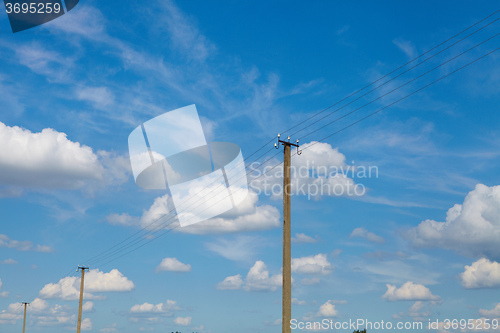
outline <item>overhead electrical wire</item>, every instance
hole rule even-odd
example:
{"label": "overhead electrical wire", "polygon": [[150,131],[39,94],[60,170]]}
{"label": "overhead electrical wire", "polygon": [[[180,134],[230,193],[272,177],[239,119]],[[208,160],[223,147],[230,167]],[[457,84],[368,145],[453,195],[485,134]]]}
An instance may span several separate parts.
{"label": "overhead electrical wire", "polygon": [[[440,46],[446,43],[456,37],[462,34],[466,31],[486,20],[500,11],[498,10],[479,21],[474,24],[451,37],[436,46],[425,52],[401,66],[371,83],[372,84],[368,85],[357,91],[358,92],[363,90],[393,73],[407,65],[411,63]],[[137,235],[156,223],[158,219],[157,219],[134,234],[126,239],[125,241]],[[498,20],[498,18],[465,37],[459,41],[448,47],[448,48],[454,45],[482,29],[489,25]],[[268,144],[274,140],[273,138],[264,145],[259,148],[259,149],[249,156],[250,157],[252,156],[262,149]],[[123,243],[123,241],[103,252],[108,251]],[[354,93],[333,105],[333,106],[355,94],[357,92]],[[316,114],[309,118],[309,119],[314,117],[322,113],[323,111]],[[301,124],[299,124],[289,129],[289,130],[296,127]],[[313,133],[314,132],[310,132],[303,137]],[[438,54],[444,51],[445,50],[441,50]],[[92,257],[91,260],[95,259],[95,257]],[[436,53],[433,57],[437,55]],[[429,57],[426,61],[430,59]],[[328,109],[327,107],[324,111]],[[96,256],[99,257],[100,254]],[[304,127],[307,128],[308,126]]]}
{"label": "overhead electrical wire", "polygon": [[459,32],[440,43],[435,46],[412,59],[388,73],[384,75],[373,81],[367,85],[357,90],[345,97],[331,105],[305,119],[305,120],[281,132],[282,133],[286,133],[295,128],[299,126],[305,122],[318,116],[324,112],[339,104],[362,91],[394,73],[417,60],[453,39],[457,37],[467,31],[496,14],[500,12],[500,10],[498,10],[478,21],[465,29]]}
{"label": "overhead electrical wire", "polygon": [[323,125],[320,127],[304,135],[299,139],[302,139],[311,135],[339,120],[344,118],[349,115],[356,112],[365,107],[389,95],[398,90],[438,69],[451,62],[480,46],[500,35],[500,33],[498,33],[481,42],[468,49],[453,57],[425,72],[397,87],[382,95],[359,107],[332,121]]}
{"label": "overhead electrical wire", "polygon": [[[111,258],[123,251],[129,251],[109,260],[100,265],[101,267],[110,263],[146,245],[178,227],[179,226],[165,230],[165,227],[175,222],[175,216],[170,218],[174,220],[168,224],[162,223],[157,230],[152,233],[148,230],[146,237],[151,236],[163,230],[163,233],[156,237],[149,239],[144,243],[140,245],[135,242],[121,248],[110,256],[106,256],[108,251],[113,249],[134,237],[140,237],[143,241],[145,235],[138,235],[141,233],[169,214],[160,217],[125,239],[90,259],[94,264],[102,261],[106,258]],[[316,117],[360,92],[382,80],[451,40],[498,13],[500,10],[498,10],[432,48],[392,71],[335,103],[319,112],[318,112],[299,123],[282,132],[285,133],[295,128]],[[331,137],[398,103],[428,87],[461,70],[499,50],[499,47],[437,79],[405,96],[346,126],[301,149],[303,150],[308,149],[318,143]],[[452,58],[448,60],[444,63],[411,80],[395,89],[391,90],[391,93],[397,90],[449,62],[492,39],[498,35],[497,34]],[[500,19],[499,17],[493,21],[437,53],[429,58],[398,75],[396,78],[425,62],[495,22]],[[349,112],[348,114],[302,136],[304,138],[349,115],[359,110],[359,108],[354,111]],[[244,161],[248,160],[252,156],[264,148],[276,139],[273,138],[249,156]],[[282,162],[277,164],[255,179],[262,177],[268,172],[282,164]],[[367,93],[360,97],[362,97],[395,79],[395,77]],[[298,133],[318,122],[318,120],[293,133]],[[327,115],[329,116],[339,110],[337,110]],[[130,249],[133,245],[138,245],[134,248]],[[267,150],[264,155],[270,152]],[[274,154],[272,158],[278,154]],[[247,176],[249,172],[244,175]]]}
{"label": "overhead electrical wire", "polygon": [[[353,113],[381,98],[386,96],[394,92],[424,76],[430,73],[467,53],[490,40],[500,35],[500,33],[498,33],[481,42],[453,57],[445,61],[439,65],[403,84],[374,100],[362,106],[331,122],[324,125],[318,129],[306,134],[304,138],[312,134]],[[413,95],[418,92],[443,79],[468,66],[496,51],[496,49],[455,70],[424,86],[390,104],[359,120],[334,133],[338,133],[356,124],[389,107]],[[136,248],[139,248],[155,239],[151,239]],[[312,144],[304,148],[309,148],[313,146]],[[134,249],[126,253],[128,254],[136,249]],[[159,228],[163,229],[163,225],[157,228]],[[164,233],[171,231],[171,228]],[[330,135],[325,138],[331,137],[333,135]],[[175,219],[174,215],[171,219]],[[129,245],[135,245],[134,243]]]}
{"label": "overhead electrical wire", "polygon": [[[428,61],[447,50],[482,30],[488,26],[500,20],[500,18],[498,18],[459,40],[436,53],[417,64],[409,68],[402,72],[379,85],[360,96],[355,99],[351,100],[350,102],[320,118],[298,130],[288,136],[294,136],[309,127],[332,115],[348,106],[364,97],[373,92],[383,87],[387,84],[393,81],[412,70],[424,64]],[[320,114],[318,113],[316,116]]]}

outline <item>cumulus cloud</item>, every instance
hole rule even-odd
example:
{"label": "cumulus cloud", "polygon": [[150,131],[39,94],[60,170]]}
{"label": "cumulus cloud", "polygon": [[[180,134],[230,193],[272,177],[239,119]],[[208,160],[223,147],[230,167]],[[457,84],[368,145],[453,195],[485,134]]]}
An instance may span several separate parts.
{"label": "cumulus cloud", "polygon": [[[134,283],[116,269],[111,270],[109,273],[105,273],[97,269],[91,270],[85,275],[85,281],[84,298],[89,299],[102,299],[103,296],[92,294],[94,293],[111,292],[125,292],[133,290],[135,287]],[[46,299],[51,298],[58,298],[66,300],[75,300],[79,298],[80,278],[74,277],[66,277],[61,279],[56,283],[50,283],[44,286],[40,292],[39,296]]]}
{"label": "cumulus cloud", "polygon": [[258,248],[263,246],[264,242],[261,237],[250,236],[246,235],[238,235],[231,239],[225,238],[221,238],[213,242],[207,243],[206,244],[207,249],[227,259],[237,261],[242,261],[246,262],[253,261],[252,259],[256,254]]}
{"label": "cumulus cloud", "polygon": [[379,243],[380,244],[385,242],[384,238],[366,230],[364,227],[359,227],[361,228],[356,228],[351,232],[350,236],[351,238],[360,237],[365,239],[371,242]]}
{"label": "cumulus cloud", "polygon": [[90,318],[84,318],[81,323],[81,330],[84,331],[88,331],[92,330],[93,326]]}
{"label": "cumulus cloud", "polygon": [[247,291],[274,291],[278,289],[282,284],[282,274],[271,275],[267,269],[267,266],[261,261],[257,261],[254,265],[249,271],[246,277],[245,284],[243,289]]}
{"label": "cumulus cloud", "polygon": [[[20,251],[24,251],[47,252],[53,252],[53,250],[50,246],[34,244],[30,241],[20,241],[11,239],[6,235],[0,233],[0,247],[12,248]],[[9,263],[13,263],[12,259],[8,259],[11,261]],[[8,262],[4,262],[2,263],[6,263]]]}
{"label": "cumulus cloud", "polygon": [[325,275],[329,274],[333,271],[333,267],[328,261],[327,254],[316,254],[318,255],[309,256],[298,258],[293,258],[291,264],[291,268],[292,272],[298,273],[309,274],[316,274]]}
{"label": "cumulus cloud", "polygon": [[[67,305],[54,304],[53,306],[49,306],[49,304],[45,299],[37,298],[31,302],[29,306],[30,320],[35,325],[40,327],[45,326],[64,326],[73,325],[76,321],[75,310]],[[22,320],[24,307],[22,303],[13,303],[8,306],[8,308],[0,313],[0,323],[4,323],[16,324],[16,320]],[[90,319],[86,321],[82,320],[82,329],[89,330],[93,327]]]}
{"label": "cumulus cloud", "polygon": [[495,307],[494,308],[490,310],[480,309],[479,312],[481,315],[486,317],[493,318],[499,318],[500,316],[500,303],[497,303]]}
{"label": "cumulus cloud", "polygon": [[[17,264],[19,263],[15,260],[11,258],[4,260],[0,263],[5,264],[7,264],[12,265]],[[0,236],[1,238],[1,234]]]}
{"label": "cumulus cloud", "polygon": [[165,228],[174,229],[178,232],[193,234],[212,234],[233,233],[251,231],[266,230],[279,227],[281,222],[279,210],[271,205],[257,205],[258,200],[258,196],[255,192],[249,191],[247,198],[236,207],[223,214],[205,221],[184,227],[180,227],[178,222],[173,214],[175,210],[172,199],[167,195],[162,196],[155,199],[153,205],[148,209],[144,211],[141,217],[133,217],[127,214],[113,214],[107,217],[107,221],[111,224],[117,225],[158,228],[161,222]]}
{"label": "cumulus cloud", "polygon": [[92,301],[89,301],[85,302],[82,306],[82,311],[85,312],[94,312],[94,303]]}
{"label": "cumulus cloud", "polygon": [[192,318],[193,317],[178,317],[174,319],[174,323],[181,326],[187,326],[191,324]]}
{"label": "cumulus cloud", "polygon": [[154,305],[149,303],[137,304],[131,307],[130,313],[135,314],[162,314],[168,316],[172,316],[174,311],[180,310],[180,308],[175,300],[168,300],[167,299],[165,303],[161,303]]}
{"label": "cumulus cloud", "polygon": [[306,304],[306,301],[300,300],[297,298],[292,298],[291,301],[292,304],[298,305],[302,305]]}
{"label": "cumulus cloud", "polygon": [[276,291],[282,284],[282,275],[280,274],[271,275],[268,270],[267,267],[263,261],[256,261],[247,274],[244,282],[241,275],[229,276],[217,285],[217,288],[223,290],[233,290],[240,289],[242,286],[245,291]]}
{"label": "cumulus cloud", "polygon": [[317,243],[319,239],[315,238],[314,238],[303,233],[296,233],[295,237],[292,237],[291,241],[294,243],[300,244],[305,243]]}
{"label": "cumulus cloud", "polygon": [[176,258],[164,258],[158,266],[157,265],[156,271],[159,272],[163,271],[182,272],[188,272],[192,269],[190,264],[185,264],[181,262]]}
{"label": "cumulus cloud", "polygon": [[238,275],[226,277],[224,280],[217,285],[217,289],[224,290],[236,290],[241,288],[244,283],[244,282],[241,275],[239,273]]}
{"label": "cumulus cloud", "polygon": [[[353,177],[367,177],[367,172],[364,168],[361,170],[351,165],[345,164],[345,156],[329,144],[316,142],[315,141],[302,145],[303,152],[299,158],[292,158],[291,181],[291,193],[294,195],[302,195],[317,199],[323,196],[345,196],[358,197],[364,195],[366,189],[362,186],[354,182]],[[273,168],[277,161],[269,161],[264,166],[254,163],[250,165],[249,181],[250,187],[259,193],[263,193],[275,198],[281,197],[282,193],[282,183],[283,169],[281,165]]]}
{"label": "cumulus cloud", "polygon": [[441,299],[437,296],[433,295],[429,289],[423,285],[414,283],[410,281],[408,281],[398,288],[394,285],[386,284],[387,289],[386,293],[381,297],[389,301],[435,301]]}
{"label": "cumulus cloud", "polygon": [[318,311],[317,316],[322,317],[333,317],[337,316],[338,312],[335,307],[331,300],[328,300],[327,302],[320,306],[319,313]]}
{"label": "cumulus cloud", "polygon": [[126,166],[124,157],[116,157],[112,153],[101,151],[96,153],[88,146],[69,140],[66,134],[47,127],[41,131],[35,133],[17,126],[10,127],[0,122],[0,140],[5,148],[0,151],[0,167],[2,171],[0,178],[0,185],[29,188],[51,188],[74,189],[81,188],[90,181],[96,186],[103,183],[109,184],[117,181],[122,182],[127,179],[128,161]]}
{"label": "cumulus cloud", "polygon": [[485,258],[483,258],[478,260],[471,265],[466,265],[464,272],[460,274],[461,280],[462,285],[468,289],[485,288],[496,288],[500,287],[500,263],[493,261],[493,262]]}
{"label": "cumulus cloud", "polygon": [[37,298],[31,302],[30,305],[30,311],[32,311],[34,313],[40,313],[44,311],[49,308],[49,305],[47,301],[43,299],[39,298]]}
{"label": "cumulus cloud", "polygon": [[425,248],[438,247],[453,250],[460,254],[478,258],[486,258],[496,260],[500,260],[500,247],[497,245],[500,241],[500,186],[495,186],[489,187],[479,183],[465,198],[463,204],[456,204],[448,210],[445,222],[439,222],[432,220],[426,220],[422,222],[416,227],[405,233],[405,237],[409,239],[415,246]]}

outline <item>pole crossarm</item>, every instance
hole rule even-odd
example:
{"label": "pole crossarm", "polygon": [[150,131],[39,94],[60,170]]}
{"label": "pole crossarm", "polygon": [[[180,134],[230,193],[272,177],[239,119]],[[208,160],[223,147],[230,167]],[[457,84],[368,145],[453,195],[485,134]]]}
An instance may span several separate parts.
{"label": "pole crossarm", "polygon": [[299,141],[297,138],[296,143],[291,142],[290,140],[290,136],[288,137],[288,141],[281,140],[280,138],[280,134],[278,134],[278,139],[274,146],[277,149],[279,149],[279,145],[282,144],[285,148],[286,150],[286,147],[290,147],[293,146],[297,148],[297,155],[301,155],[302,151],[300,150],[299,149]]}

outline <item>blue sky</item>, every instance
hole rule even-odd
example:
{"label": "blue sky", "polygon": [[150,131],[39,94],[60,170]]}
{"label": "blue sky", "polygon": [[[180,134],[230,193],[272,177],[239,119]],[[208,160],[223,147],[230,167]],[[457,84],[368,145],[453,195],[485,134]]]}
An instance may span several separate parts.
{"label": "blue sky", "polygon": [[[148,224],[172,210],[172,201],[164,191],[145,191],[134,183],[128,155],[128,135],[143,122],[169,111],[195,103],[207,140],[238,143],[246,158],[286,128],[301,125],[288,133],[307,149],[292,159],[295,167],[318,166],[377,170],[369,178],[361,174],[314,176],[298,179],[296,185],[310,187],[321,181],[343,190],[356,184],[365,190],[362,195],[304,195],[297,192],[292,198],[293,318],[302,321],[365,319],[385,322],[500,318],[500,249],[500,178],[499,53],[494,53],[336,135],[322,139],[498,48],[498,37],[474,47],[497,33],[500,23],[495,22],[446,50],[447,46],[497,18],[498,14],[406,67],[422,64],[296,135],[310,117],[498,10],[491,1],[405,1],[317,2],[281,1],[204,1],[177,2],[81,1],[70,13],[39,27],[12,35],[6,15],[0,15],[1,72],[0,125],[0,332],[18,332],[23,324],[20,302],[29,301],[27,331],[64,332],[76,328],[78,278],[77,265],[88,264],[83,329],[92,332],[278,332],[281,328],[281,197],[263,194],[265,178],[270,186],[281,182],[274,168],[267,177],[255,178],[262,166],[279,164],[281,157],[270,143],[247,160],[251,190],[240,209],[187,228],[160,229],[164,235],[131,253],[127,246],[98,262],[94,257],[131,236],[140,245],[150,240]],[[306,137],[309,132],[373,100],[368,106]],[[394,89],[436,67],[432,72],[390,93]],[[324,112],[329,113],[362,93]],[[459,58],[439,65],[465,51]]]}

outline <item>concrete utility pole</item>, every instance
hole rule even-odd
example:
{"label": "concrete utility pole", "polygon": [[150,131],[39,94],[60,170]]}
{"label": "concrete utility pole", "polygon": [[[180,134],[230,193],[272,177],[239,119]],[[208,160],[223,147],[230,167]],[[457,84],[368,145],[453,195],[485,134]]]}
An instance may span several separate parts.
{"label": "concrete utility pole", "polygon": [[77,327],[77,333],[80,333],[81,327],[82,307],[83,298],[84,282],[84,278],[85,270],[89,270],[89,267],[83,266],[78,266],[77,271],[80,270],[81,270],[81,280],[80,289],[79,308],[78,318]]}
{"label": "concrete utility pole", "polygon": [[31,303],[23,302],[22,303],[24,306],[24,313],[23,328],[23,333],[25,332],[25,327],[26,317],[26,313],[27,305]]}
{"label": "concrete utility pole", "polygon": [[283,185],[283,270],[282,274],[283,278],[282,293],[282,333],[291,333],[290,323],[291,317],[291,197],[291,174],[290,170],[291,162],[291,146],[297,147],[297,154],[300,155],[298,140],[296,144],[290,142],[290,136],[287,141],[280,140],[280,134],[278,134],[278,143],[275,143],[275,146],[278,150],[280,142],[284,147],[284,162]]}

